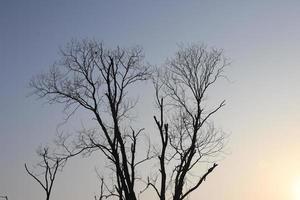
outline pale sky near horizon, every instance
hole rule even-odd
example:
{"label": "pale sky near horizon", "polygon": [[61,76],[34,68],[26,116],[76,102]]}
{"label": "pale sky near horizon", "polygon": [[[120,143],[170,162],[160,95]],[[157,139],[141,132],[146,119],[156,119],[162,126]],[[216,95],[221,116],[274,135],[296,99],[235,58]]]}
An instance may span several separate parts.
{"label": "pale sky near horizon", "polygon": [[[27,85],[32,76],[44,71],[59,57],[57,53],[59,48],[64,46],[71,38],[93,38],[99,40],[112,47],[117,45],[129,47],[133,45],[140,45],[144,48],[147,62],[159,65],[176,50],[178,43],[202,42],[210,46],[224,49],[225,54],[233,63],[227,68],[226,73],[231,82],[222,81],[213,89],[212,98],[226,99],[227,105],[216,116],[216,125],[221,128],[230,135],[226,155],[220,160],[219,167],[193,195],[190,199],[227,200],[300,200],[300,195],[295,198],[295,187],[300,187],[300,61],[300,1],[263,0],[243,1],[238,0],[218,1],[200,0],[196,1],[162,0],[124,0],[120,1],[88,0],[25,0],[0,0],[0,159],[0,195],[8,195],[10,200],[29,199],[27,200],[43,199],[41,188],[24,172],[24,162],[31,163],[35,160],[35,149],[41,144],[46,144],[54,138],[56,127],[64,118],[59,106],[45,104],[27,95],[31,92]],[[57,200],[74,199],[72,200],[91,199],[98,192],[94,169],[95,163],[85,158],[86,165],[79,158],[68,165],[63,173],[59,174],[53,193],[53,199]],[[152,127],[153,110],[145,108],[138,112],[148,120],[144,126]],[[140,91],[149,108],[152,106],[152,94],[145,94]],[[70,133],[75,130],[72,120],[68,125]],[[89,120],[82,116],[78,116],[79,121]],[[152,199],[150,195],[144,194],[147,200]]]}

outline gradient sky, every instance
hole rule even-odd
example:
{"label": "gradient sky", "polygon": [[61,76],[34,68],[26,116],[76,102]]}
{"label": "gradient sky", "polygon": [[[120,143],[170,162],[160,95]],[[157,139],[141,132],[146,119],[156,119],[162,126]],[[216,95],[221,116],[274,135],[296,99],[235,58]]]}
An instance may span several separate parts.
{"label": "gradient sky", "polygon": [[[227,105],[216,117],[216,125],[231,135],[227,148],[228,155],[220,161],[220,165],[199,190],[190,199],[229,200],[263,200],[267,199],[278,200],[299,200],[293,194],[295,182],[300,182],[300,46],[300,1],[255,0],[251,1],[231,0],[200,0],[196,1],[160,0],[147,1],[121,0],[104,1],[98,0],[25,0],[0,0],[0,6],[0,144],[0,194],[9,195],[9,200],[30,199],[42,199],[41,188],[26,174],[23,166],[24,162],[33,163],[35,158],[35,149],[41,144],[46,144],[54,138],[56,127],[64,118],[60,106],[50,106],[32,97],[27,97],[30,92],[28,82],[32,76],[42,71],[46,71],[48,66],[58,59],[58,48],[64,46],[71,38],[93,38],[103,41],[109,46],[122,46],[143,45],[146,55],[146,60],[153,64],[160,64],[175,51],[179,42],[203,42],[208,45],[224,49],[225,55],[233,61],[227,72],[230,82],[224,81],[217,84],[212,94],[213,98],[226,99]],[[77,159],[68,165],[63,173],[58,176],[52,199],[60,200],[71,199],[75,200],[92,199],[97,189],[94,167],[95,163],[88,159]],[[148,121],[147,127],[153,127],[152,119],[153,111],[148,109],[139,111]],[[71,120],[68,126],[71,133],[75,127]],[[147,94],[143,99],[148,99],[151,108],[151,94]],[[79,120],[84,121],[88,119],[80,115]],[[152,196],[145,194],[146,198],[150,200]]]}

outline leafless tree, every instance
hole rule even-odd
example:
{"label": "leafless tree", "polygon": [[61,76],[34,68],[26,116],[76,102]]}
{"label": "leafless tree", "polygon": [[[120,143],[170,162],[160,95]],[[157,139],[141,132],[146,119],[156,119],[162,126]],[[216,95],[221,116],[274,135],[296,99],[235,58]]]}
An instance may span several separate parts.
{"label": "leafless tree", "polygon": [[217,111],[225,105],[225,100],[214,108],[207,108],[205,99],[209,88],[222,76],[223,69],[227,64],[220,50],[209,50],[203,46],[193,45],[180,49],[174,57],[168,61],[162,73],[153,77],[155,88],[157,104],[159,108],[160,116],[154,118],[160,138],[160,150],[155,145],[153,155],[148,147],[143,155],[137,155],[141,152],[137,148],[144,129],[135,129],[130,125],[131,111],[137,102],[128,95],[130,88],[134,88],[138,82],[149,79],[152,73],[149,67],[144,61],[143,51],[138,47],[127,49],[118,47],[114,49],[105,48],[103,43],[87,40],[70,42],[65,49],[61,50],[61,60],[53,65],[48,73],[44,73],[33,78],[30,83],[34,94],[47,100],[50,104],[55,103],[64,104],[68,117],[74,114],[76,110],[80,108],[91,113],[99,128],[81,130],[76,140],[68,144],[69,138],[64,135],[60,135],[57,141],[58,146],[62,148],[59,156],[65,159],[81,154],[87,155],[99,150],[106,158],[113,173],[112,181],[108,185],[105,181],[104,177],[99,175],[100,183],[100,196],[94,198],[100,200],[112,197],[121,200],[137,200],[136,181],[141,178],[137,175],[137,167],[155,156],[159,162],[158,174],[150,177],[145,181],[147,190],[151,186],[161,200],[172,198],[176,200],[182,200],[199,187],[211,172],[218,166],[215,162],[205,173],[194,172],[200,163],[208,162],[210,157],[217,155],[223,149],[224,134],[214,128],[211,118]]}
{"label": "leafless tree", "polygon": [[39,172],[35,173],[28,169],[27,165],[25,163],[25,168],[27,173],[42,187],[45,192],[46,196],[45,200],[49,200],[50,198],[53,187],[58,169],[64,165],[65,161],[66,160],[58,157],[53,157],[53,156],[49,154],[49,149],[50,148],[46,147],[38,150],[37,153],[41,160],[37,165],[38,169],[39,167]]}
{"label": "leafless tree", "polygon": [[76,142],[76,145],[72,147],[68,146],[64,138],[58,142],[64,149],[67,157],[83,153],[90,153],[97,150],[101,151],[110,162],[115,175],[115,180],[114,185],[110,188],[106,187],[110,195],[122,199],[134,200],[137,199],[134,189],[136,178],[136,167],[140,164],[149,159],[149,154],[140,160],[136,160],[136,148],[139,135],[142,133],[143,129],[135,130],[127,124],[130,117],[130,111],[135,105],[135,100],[127,96],[130,87],[134,86],[137,82],[147,80],[150,74],[148,65],[144,63],[144,57],[142,49],[138,47],[127,49],[118,47],[115,49],[104,48],[104,44],[89,40],[85,40],[81,42],[75,41],[70,42],[65,49],[61,51],[62,58],[60,62],[55,64],[48,73],[42,74],[33,78],[29,85],[34,89],[34,94],[42,98],[46,98],[49,103],[61,103],[65,105],[65,110],[72,114],[79,108],[89,111],[94,117],[99,126],[98,129],[82,131]]}
{"label": "leafless tree", "polygon": [[[208,158],[217,155],[222,150],[224,142],[224,133],[215,129],[210,118],[221,108],[225,105],[225,100],[213,108],[207,109],[205,100],[209,89],[219,78],[223,76],[223,69],[228,64],[221,50],[212,49],[208,50],[205,46],[197,44],[186,46],[182,46],[172,59],[169,60],[163,70],[160,70],[154,80],[154,84],[156,93],[156,100],[160,114],[159,118],[153,116],[157,126],[161,142],[161,147],[157,154],[160,168],[160,176],[148,180],[148,187],[150,186],[154,189],[161,200],[165,200],[168,196],[168,190],[171,190],[171,195],[173,200],[181,200],[187,198],[189,194],[198,188],[212,171],[217,167],[216,163],[212,164],[210,168],[205,172],[201,174],[197,168],[204,161],[209,161]],[[155,182],[160,179],[159,185]],[[198,170],[193,173],[196,168]]]}

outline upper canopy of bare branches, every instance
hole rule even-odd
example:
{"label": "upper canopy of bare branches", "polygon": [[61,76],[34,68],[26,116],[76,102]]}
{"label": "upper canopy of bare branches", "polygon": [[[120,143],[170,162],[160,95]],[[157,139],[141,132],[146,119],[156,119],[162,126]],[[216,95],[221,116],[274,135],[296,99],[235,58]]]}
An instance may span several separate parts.
{"label": "upper canopy of bare branches", "polygon": [[34,89],[33,93],[40,97],[45,97],[51,103],[63,103],[66,109],[75,109],[79,106],[100,113],[101,110],[110,110],[106,108],[113,104],[115,110],[118,114],[118,119],[122,118],[134,105],[132,101],[124,100],[124,96],[128,93],[127,88],[135,82],[148,79],[149,75],[149,69],[148,65],[144,63],[144,57],[142,49],[138,47],[127,49],[118,47],[114,49],[109,49],[104,47],[103,43],[99,43],[95,41],[87,40],[81,42],[75,41],[70,42],[65,49],[61,50],[61,60],[53,65],[50,69],[48,73],[43,73],[31,79],[30,86]]}

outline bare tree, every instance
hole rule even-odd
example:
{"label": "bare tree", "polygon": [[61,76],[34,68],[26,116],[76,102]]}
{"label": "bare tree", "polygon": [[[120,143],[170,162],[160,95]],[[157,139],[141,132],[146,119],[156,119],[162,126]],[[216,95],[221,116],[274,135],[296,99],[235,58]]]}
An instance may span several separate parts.
{"label": "bare tree", "polygon": [[26,172],[42,187],[45,192],[46,196],[45,200],[49,200],[50,198],[53,187],[58,169],[64,165],[65,161],[66,160],[58,157],[54,157],[49,154],[49,149],[50,148],[46,147],[38,150],[37,153],[41,160],[37,165],[38,168],[40,168],[38,173],[34,173],[30,170],[28,168],[26,164],[25,165]]}
{"label": "bare tree", "polygon": [[30,83],[34,94],[41,98],[45,98],[50,104],[55,103],[63,104],[69,117],[79,108],[91,113],[97,123],[98,127],[93,129],[83,129],[76,140],[68,144],[68,137],[61,135],[57,141],[62,150],[59,156],[66,159],[73,156],[81,154],[89,155],[95,151],[100,151],[106,158],[114,175],[110,184],[106,183],[103,176],[99,175],[100,183],[100,196],[94,198],[100,200],[108,198],[115,198],[121,200],[137,200],[136,181],[141,178],[137,175],[137,167],[155,156],[159,162],[158,175],[150,176],[145,182],[147,188],[152,187],[161,200],[172,198],[176,200],[182,200],[199,187],[211,172],[218,166],[215,162],[206,172],[193,174],[194,170],[201,163],[210,161],[209,158],[218,154],[223,149],[224,134],[214,128],[211,118],[217,111],[225,105],[225,100],[214,108],[208,109],[204,104],[208,90],[222,75],[223,69],[227,64],[221,50],[207,50],[204,46],[196,45],[181,48],[174,57],[166,64],[164,72],[154,77],[156,100],[159,108],[160,116],[154,118],[160,138],[160,149],[154,146],[154,156],[148,147],[142,156],[137,153],[142,152],[137,149],[140,137],[143,133],[143,129],[134,129],[130,123],[131,115],[130,111],[134,108],[136,102],[127,93],[139,82],[149,79],[151,75],[150,67],[144,63],[143,51],[137,47],[126,49],[118,47],[114,49],[105,48],[103,44],[88,39],[81,42],[73,41],[61,52],[62,59],[52,67],[48,73],[44,73],[33,78]]}
{"label": "bare tree", "polygon": [[160,136],[161,144],[160,151],[157,153],[160,167],[160,182],[157,187],[158,176],[153,179],[148,179],[148,186],[154,188],[160,200],[165,200],[170,189],[173,200],[181,200],[186,198],[192,192],[198,188],[212,171],[217,167],[216,163],[212,164],[210,168],[202,174],[198,172],[192,173],[204,161],[209,161],[208,158],[217,155],[222,150],[224,141],[224,133],[215,129],[210,118],[221,108],[225,105],[225,100],[214,108],[208,109],[205,105],[205,99],[209,89],[219,78],[223,76],[223,69],[228,64],[225,59],[221,50],[214,49],[210,50],[202,45],[194,44],[186,47],[182,46],[172,59],[168,60],[163,72],[160,70],[154,80],[154,84],[156,93],[156,101],[159,108],[160,118],[153,116]]}
{"label": "bare tree", "polygon": [[136,178],[136,167],[149,158],[147,154],[142,160],[136,160],[136,148],[138,138],[143,129],[135,130],[127,124],[130,117],[130,111],[135,105],[135,101],[127,96],[129,88],[138,82],[148,79],[150,74],[149,67],[143,61],[144,57],[142,49],[138,47],[127,49],[122,48],[110,49],[104,47],[102,43],[88,40],[81,41],[83,42],[73,41],[68,44],[66,48],[61,51],[62,60],[54,65],[48,73],[41,74],[32,79],[30,85],[34,90],[34,94],[42,98],[46,98],[49,103],[61,103],[65,105],[65,110],[72,114],[79,108],[89,111],[94,117],[99,126],[98,129],[82,131],[74,147],[70,147],[66,144],[65,139],[59,140],[66,153],[66,156],[71,156],[83,153],[90,153],[94,151],[100,150],[113,165],[112,169],[115,175],[115,181],[113,186],[108,190],[111,196],[116,196],[120,199],[127,199],[133,200],[137,199],[134,189]]}

